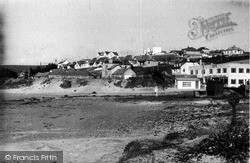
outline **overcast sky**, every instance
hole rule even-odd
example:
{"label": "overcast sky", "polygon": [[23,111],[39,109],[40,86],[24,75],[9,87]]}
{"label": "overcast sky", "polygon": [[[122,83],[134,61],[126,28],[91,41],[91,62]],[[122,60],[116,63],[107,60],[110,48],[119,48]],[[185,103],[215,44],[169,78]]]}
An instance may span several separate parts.
{"label": "overcast sky", "polygon": [[[197,48],[204,45],[210,49],[219,49],[226,48],[235,45],[249,52],[249,0],[230,0],[7,0],[1,2],[1,9],[4,14],[5,22],[4,26],[6,51],[4,60],[4,64],[38,64],[40,63],[45,64],[66,58],[70,61],[76,61],[85,58],[92,58],[96,55],[98,51],[116,51],[123,55],[132,53],[137,56],[142,53],[143,49],[159,46],[166,51],[183,48],[190,46]],[[205,19],[231,11],[230,20],[238,24],[234,28],[234,32],[223,36],[219,36],[215,39],[208,41],[203,37],[192,41],[188,36],[189,27],[187,22],[193,18],[202,17]]]}

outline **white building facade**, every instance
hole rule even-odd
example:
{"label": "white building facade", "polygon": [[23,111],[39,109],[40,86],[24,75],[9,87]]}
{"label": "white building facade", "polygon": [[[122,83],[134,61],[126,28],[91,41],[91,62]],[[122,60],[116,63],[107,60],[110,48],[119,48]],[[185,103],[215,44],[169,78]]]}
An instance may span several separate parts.
{"label": "white building facade", "polygon": [[200,89],[201,88],[201,84],[199,79],[195,78],[176,78],[175,81],[175,85],[177,89],[188,90]]}
{"label": "white building facade", "polygon": [[238,87],[241,85],[249,85],[250,77],[250,67],[249,60],[245,60],[241,61],[235,61],[226,63],[218,64],[214,64],[199,66],[190,66],[189,69],[189,74],[192,75],[197,75],[198,78],[202,79],[217,79],[224,80],[224,84],[225,84],[229,87]]}
{"label": "white building facade", "polygon": [[185,75],[190,75],[190,71],[189,68],[193,66],[199,66],[199,64],[195,62],[187,62],[181,66],[180,69],[180,74]]}
{"label": "white building facade", "polygon": [[233,46],[223,51],[223,54],[228,56],[237,55],[243,54],[245,52],[243,50],[235,46]]}

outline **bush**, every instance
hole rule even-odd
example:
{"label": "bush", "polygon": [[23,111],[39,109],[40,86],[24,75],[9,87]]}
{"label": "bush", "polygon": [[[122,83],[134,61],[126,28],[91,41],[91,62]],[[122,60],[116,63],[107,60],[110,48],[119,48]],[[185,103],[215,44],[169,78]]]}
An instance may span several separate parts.
{"label": "bush", "polygon": [[78,84],[76,85],[83,86],[84,86],[88,85],[88,81],[87,81],[83,79],[77,79],[76,83]]}
{"label": "bush", "polygon": [[120,80],[115,83],[113,84],[118,87],[122,87],[122,80]]}
{"label": "bush", "polygon": [[64,80],[62,84],[60,84],[60,87],[65,89],[70,88],[71,88],[72,83],[70,83],[72,82],[68,80]]}
{"label": "bush", "polygon": [[231,163],[238,162],[244,163],[248,161],[249,153],[249,129],[247,124],[244,124],[240,126],[230,126],[224,131],[217,134],[215,133],[210,134],[208,138],[206,138],[203,140],[197,145],[193,147],[189,147],[188,149],[179,149],[180,152],[177,156],[179,160],[183,162],[187,162],[193,158],[197,158],[199,160],[204,155],[217,156],[225,158],[227,162]]}
{"label": "bush", "polygon": [[142,87],[153,87],[154,85],[154,81],[149,77],[133,77],[129,78],[127,83],[125,87],[126,88],[133,88],[141,86]]}

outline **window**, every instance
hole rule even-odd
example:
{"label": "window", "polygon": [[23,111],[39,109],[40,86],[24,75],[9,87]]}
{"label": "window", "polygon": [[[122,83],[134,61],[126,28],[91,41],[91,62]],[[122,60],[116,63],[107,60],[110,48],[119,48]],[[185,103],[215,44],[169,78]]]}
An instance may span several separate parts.
{"label": "window", "polygon": [[227,68],[223,68],[223,73],[227,73]]}
{"label": "window", "polygon": [[190,74],[193,75],[193,70],[190,70]]}
{"label": "window", "polygon": [[217,73],[221,73],[221,69],[217,69]]}
{"label": "window", "polygon": [[248,67],[246,70],[246,73],[250,73],[250,69]]}
{"label": "window", "polygon": [[236,79],[231,79],[231,84],[236,84]]}
{"label": "window", "polygon": [[195,74],[198,74],[198,70],[194,71],[197,73]]}
{"label": "window", "polygon": [[239,85],[243,85],[244,84],[244,80],[243,79],[239,79]]}
{"label": "window", "polygon": [[213,74],[213,69],[209,69],[209,73],[212,74]]}
{"label": "window", "polygon": [[239,73],[244,73],[244,69],[243,68],[239,68]]}
{"label": "window", "polygon": [[236,73],[236,68],[231,68],[231,73]]}
{"label": "window", "polygon": [[186,87],[191,87],[191,82],[183,82],[183,85],[181,86]]}
{"label": "window", "polygon": [[185,69],[183,69],[183,72],[185,72]]}

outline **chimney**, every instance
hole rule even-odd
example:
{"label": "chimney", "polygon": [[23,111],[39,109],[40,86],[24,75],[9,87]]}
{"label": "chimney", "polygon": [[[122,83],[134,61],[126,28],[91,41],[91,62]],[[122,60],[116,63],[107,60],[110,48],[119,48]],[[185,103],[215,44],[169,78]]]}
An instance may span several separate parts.
{"label": "chimney", "polygon": [[200,59],[200,65],[202,65],[202,59]]}
{"label": "chimney", "polygon": [[190,62],[190,58],[188,56],[187,58],[187,62]]}

